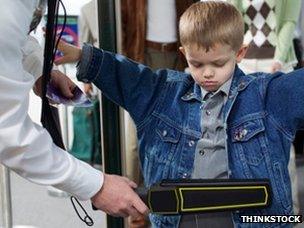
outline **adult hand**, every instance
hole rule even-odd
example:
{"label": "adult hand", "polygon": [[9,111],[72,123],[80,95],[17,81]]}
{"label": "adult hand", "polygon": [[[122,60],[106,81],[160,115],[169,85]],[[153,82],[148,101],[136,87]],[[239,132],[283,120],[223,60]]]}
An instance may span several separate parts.
{"label": "adult hand", "polygon": [[[72,98],[74,96],[73,92],[76,86],[72,81],[70,78],[69,78],[64,74],[58,70],[53,70],[51,73],[51,83],[57,88],[58,88],[62,95],[68,98]],[[42,77],[40,77],[36,82],[33,88],[35,94],[41,97],[42,91]]]}
{"label": "adult hand", "polygon": [[274,62],[273,63],[271,67],[271,73],[274,73],[283,69],[281,68],[283,67],[281,63],[276,61]]}
{"label": "adult hand", "polygon": [[56,58],[54,62],[57,65],[68,63],[78,62],[81,59],[82,51],[81,49],[73,45],[67,43],[62,40],[60,40],[58,46],[58,50],[62,52],[63,56],[61,57]]}
{"label": "adult hand", "polygon": [[125,177],[120,177],[122,176],[104,174],[104,182],[102,187],[100,191],[94,196],[90,199],[95,207],[113,216],[126,217],[131,216],[135,218],[148,214],[148,208],[134,191],[133,189],[138,186],[132,181]]}

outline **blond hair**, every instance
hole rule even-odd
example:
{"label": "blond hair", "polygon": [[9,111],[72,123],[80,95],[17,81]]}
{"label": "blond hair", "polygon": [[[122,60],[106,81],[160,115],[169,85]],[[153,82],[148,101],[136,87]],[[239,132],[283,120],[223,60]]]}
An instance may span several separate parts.
{"label": "blond hair", "polygon": [[216,44],[228,44],[235,51],[239,50],[243,42],[244,30],[244,23],[241,13],[232,5],[222,1],[205,1],[203,2],[198,2],[190,6],[183,14],[179,23],[179,31],[181,44],[184,46],[190,46],[195,45],[200,48],[205,48],[206,52]]}

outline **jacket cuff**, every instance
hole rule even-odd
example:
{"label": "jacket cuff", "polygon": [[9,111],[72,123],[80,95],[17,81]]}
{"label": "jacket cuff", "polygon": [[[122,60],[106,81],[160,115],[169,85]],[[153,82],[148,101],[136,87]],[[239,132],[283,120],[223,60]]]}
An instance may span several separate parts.
{"label": "jacket cuff", "polygon": [[99,71],[100,65],[102,64],[103,58],[103,51],[99,49],[94,48],[92,45],[85,43],[82,48],[82,55],[80,60],[77,65],[77,72],[76,76],[78,80],[83,82],[85,83],[89,83],[95,78]]}

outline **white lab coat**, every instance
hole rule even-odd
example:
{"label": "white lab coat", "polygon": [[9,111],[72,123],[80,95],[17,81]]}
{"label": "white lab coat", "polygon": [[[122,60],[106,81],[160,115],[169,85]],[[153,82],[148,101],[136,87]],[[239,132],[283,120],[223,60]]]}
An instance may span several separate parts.
{"label": "white lab coat", "polygon": [[[103,183],[103,176],[100,171],[95,169],[83,162],[78,160],[65,151],[57,147],[46,130],[40,126],[32,122],[28,115],[29,93],[36,79],[33,75],[25,71],[21,62],[27,63],[23,58],[23,54],[31,55],[35,57],[39,52],[32,52],[25,48],[25,44],[33,11],[37,3],[37,0],[28,0],[24,1],[16,0],[0,0],[1,11],[0,16],[0,125],[0,162],[13,170],[20,175],[32,182],[44,185],[51,185],[74,195],[83,200],[91,198],[101,187]],[[33,72],[37,78],[39,71]],[[35,69],[39,64],[39,60],[36,64]]]}

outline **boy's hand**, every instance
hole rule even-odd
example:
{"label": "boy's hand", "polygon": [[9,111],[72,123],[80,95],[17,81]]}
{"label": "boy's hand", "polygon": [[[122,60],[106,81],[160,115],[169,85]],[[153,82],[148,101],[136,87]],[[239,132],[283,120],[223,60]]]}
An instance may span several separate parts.
{"label": "boy's hand", "polygon": [[55,59],[54,63],[57,65],[68,63],[78,62],[81,59],[82,51],[81,49],[73,45],[67,43],[62,40],[60,40],[58,46],[58,50],[62,52],[63,56],[56,59]]}
{"label": "boy's hand", "polygon": [[93,92],[93,87],[91,83],[84,83],[84,91],[86,95],[91,96]]}
{"label": "boy's hand", "polygon": [[148,208],[134,191],[133,189],[137,187],[137,185],[126,177],[120,177],[122,176],[104,174],[104,182],[103,186],[99,192],[94,196],[90,199],[95,207],[113,216],[127,217],[131,215],[132,217],[136,218],[144,215],[145,217],[148,213]]}
{"label": "boy's hand", "polygon": [[[53,70],[51,73],[51,83],[57,88],[58,88],[63,95],[68,98],[72,98],[74,96],[73,92],[76,86],[72,81],[71,79],[70,79],[64,74],[58,70]],[[36,82],[33,88],[33,90],[35,93],[37,95],[41,97],[42,93],[42,77],[40,77]]]}
{"label": "boy's hand", "polygon": [[282,64],[279,62],[275,61],[275,63],[274,61],[271,67],[271,73],[274,73],[278,71],[282,70]]}

